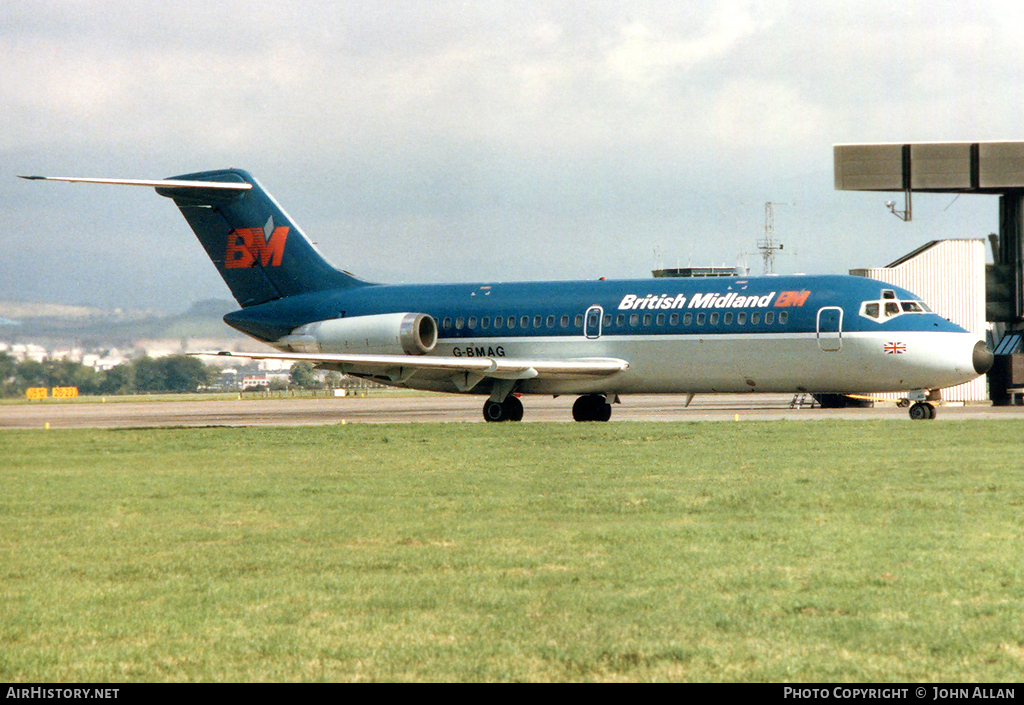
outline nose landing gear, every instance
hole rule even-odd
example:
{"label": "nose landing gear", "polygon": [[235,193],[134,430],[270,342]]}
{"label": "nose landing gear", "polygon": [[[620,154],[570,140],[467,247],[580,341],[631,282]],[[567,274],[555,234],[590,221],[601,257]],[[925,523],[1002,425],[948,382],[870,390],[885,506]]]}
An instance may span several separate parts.
{"label": "nose landing gear", "polygon": [[936,406],[930,401],[937,401],[941,400],[940,392],[936,390],[930,391],[925,389],[911,390],[905,400],[906,404],[914,403],[910,406],[909,413],[911,420],[929,420],[936,418]]}
{"label": "nose landing gear", "polygon": [[936,416],[936,409],[933,404],[925,402],[917,402],[910,406],[909,414],[911,419],[916,420],[934,419]]}

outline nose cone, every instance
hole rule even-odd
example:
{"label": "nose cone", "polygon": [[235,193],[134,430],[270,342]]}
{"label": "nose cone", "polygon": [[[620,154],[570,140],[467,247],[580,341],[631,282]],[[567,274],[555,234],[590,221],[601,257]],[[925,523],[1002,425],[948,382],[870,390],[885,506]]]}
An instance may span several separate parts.
{"label": "nose cone", "polygon": [[992,367],[994,360],[994,356],[992,352],[984,341],[978,341],[975,345],[973,351],[973,366],[978,375],[983,375]]}

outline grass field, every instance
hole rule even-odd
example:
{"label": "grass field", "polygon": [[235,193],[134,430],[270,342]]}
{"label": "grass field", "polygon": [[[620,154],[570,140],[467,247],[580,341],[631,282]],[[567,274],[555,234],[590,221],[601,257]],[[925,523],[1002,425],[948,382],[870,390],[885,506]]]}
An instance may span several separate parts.
{"label": "grass field", "polygon": [[0,681],[343,680],[1020,681],[1024,666],[1024,422],[903,423],[811,421],[807,422],[431,425],[21,432],[0,432]]}

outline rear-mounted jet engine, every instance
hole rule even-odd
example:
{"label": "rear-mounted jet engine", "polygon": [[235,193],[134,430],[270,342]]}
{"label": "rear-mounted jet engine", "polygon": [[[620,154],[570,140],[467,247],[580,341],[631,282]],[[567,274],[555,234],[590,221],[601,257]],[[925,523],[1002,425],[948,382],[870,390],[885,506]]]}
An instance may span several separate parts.
{"label": "rear-mounted jet engine", "polygon": [[294,352],[311,353],[344,353],[425,355],[434,349],[438,335],[436,322],[431,316],[421,313],[392,313],[325,320],[306,324],[294,329],[291,334],[276,341],[277,347]]}

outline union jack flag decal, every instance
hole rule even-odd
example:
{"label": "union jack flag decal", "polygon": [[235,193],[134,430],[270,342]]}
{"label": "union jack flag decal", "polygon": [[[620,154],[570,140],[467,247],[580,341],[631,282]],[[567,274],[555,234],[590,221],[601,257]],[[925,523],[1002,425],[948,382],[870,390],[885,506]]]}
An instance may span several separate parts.
{"label": "union jack flag decal", "polygon": [[902,354],[906,352],[907,348],[906,344],[899,342],[889,342],[884,345],[883,348],[886,354]]}

